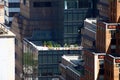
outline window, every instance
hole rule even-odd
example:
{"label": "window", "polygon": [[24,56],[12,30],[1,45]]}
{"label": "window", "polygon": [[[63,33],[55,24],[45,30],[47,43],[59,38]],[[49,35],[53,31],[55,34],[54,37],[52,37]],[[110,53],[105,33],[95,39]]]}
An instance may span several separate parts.
{"label": "window", "polygon": [[111,49],[116,49],[116,45],[111,45]]}
{"label": "window", "polygon": [[80,3],[79,8],[90,8],[91,7],[91,3],[88,1],[83,0],[79,0],[79,5]]}
{"label": "window", "polygon": [[5,25],[8,25],[9,23],[5,18]]}
{"label": "window", "polygon": [[64,26],[64,33],[67,33],[67,26]]}
{"label": "window", "polygon": [[26,4],[26,0],[23,0],[23,4],[25,5]]}
{"label": "window", "polygon": [[68,9],[73,8],[77,8],[77,1],[67,1],[67,7]]}
{"label": "window", "polygon": [[68,15],[68,21],[72,21],[72,14],[70,12]]}
{"label": "window", "polygon": [[111,39],[111,45],[112,45],[116,44],[116,39]]}
{"label": "window", "polygon": [[33,7],[51,7],[52,6],[51,2],[34,2],[33,5]]}
{"label": "window", "polygon": [[104,60],[99,60],[100,64],[99,63],[100,69],[102,69],[104,68]]}
{"label": "window", "polygon": [[15,66],[15,73],[17,73],[17,68]]}
{"label": "window", "polygon": [[54,63],[58,63],[58,59],[57,55],[54,55],[53,62]]}
{"label": "window", "polygon": [[18,57],[17,53],[15,51],[15,59],[19,58]]}
{"label": "window", "polygon": [[111,30],[111,38],[115,38],[116,31],[115,30]]}
{"label": "window", "polygon": [[111,49],[111,53],[115,53],[116,51],[116,49]]}
{"label": "window", "polygon": [[17,12],[9,12],[9,17],[13,17],[16,13],[17,15]]}
{"label": "window", "polygon": [[4,5],[7,6],[8,6],[8,2],[4,1]]}
{"label": "window", "polygon": [[79,20],[79,15],[77,14],[73,14],[73,20],[75,21]]}
{"label": "window", "polygon": [[73,30],[72,26],[69,26],[67,30],[68,30],[68,33],[72,33],[73,31]]}
{"label": "window", "polygon": [[64,14],[64,21],[67,21],[67,14]]}
{"label": "window", "polygon": [[9,8],[19,8],[20,7],[20,3],[9,3]]}
{"label": "window", "polygon": [[5,11],[5,15],[8,16],[7,13],[6,9]]}
{"label": "window", "polygon": [[15,45],[19,46],[18,45],[18,41],[15,37]]}
{"label": "window", "polygon": [[74,26],[73,31],[73,33],[76,33],[77,35],[78,31],[78,26]]}

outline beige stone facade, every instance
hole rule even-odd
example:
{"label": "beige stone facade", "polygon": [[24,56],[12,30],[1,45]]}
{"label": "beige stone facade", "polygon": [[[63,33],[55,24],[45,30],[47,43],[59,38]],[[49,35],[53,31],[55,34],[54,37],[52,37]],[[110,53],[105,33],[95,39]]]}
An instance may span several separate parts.
{"label": "beige stone facade", "polygon": [[0,6],[0,23],[2,23],[3,25],[4,21],[4,5],[1,1]]}

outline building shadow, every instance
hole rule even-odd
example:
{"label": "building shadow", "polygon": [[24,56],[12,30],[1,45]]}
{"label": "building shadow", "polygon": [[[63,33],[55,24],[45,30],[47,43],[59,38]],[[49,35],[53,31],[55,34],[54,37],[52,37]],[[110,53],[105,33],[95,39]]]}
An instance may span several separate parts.
{"label": "building shadow", "polygon": [[120,23],[120,16],[118,19],[118,23]]}

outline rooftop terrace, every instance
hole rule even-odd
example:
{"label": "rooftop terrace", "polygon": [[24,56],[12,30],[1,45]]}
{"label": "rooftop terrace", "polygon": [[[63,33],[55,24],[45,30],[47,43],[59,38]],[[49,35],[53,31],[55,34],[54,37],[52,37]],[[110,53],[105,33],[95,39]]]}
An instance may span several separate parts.
{"label": "rooftop terrace", "polygon": [[62,46],[59,44],[55,42],[47,41],[50,43],[47,45],[46,46],[47,42],[45,43],[41,41],[32,41],[26,38],[24,38],[24,41],[28,43],[26,44],[28,44],[34,47],[39,50],[82,50],[83,47],[81,46],[76,45],[78,46],[75,45],[68,45],[70,46],[66,45],[68,46],[63,45],[65,46]]}

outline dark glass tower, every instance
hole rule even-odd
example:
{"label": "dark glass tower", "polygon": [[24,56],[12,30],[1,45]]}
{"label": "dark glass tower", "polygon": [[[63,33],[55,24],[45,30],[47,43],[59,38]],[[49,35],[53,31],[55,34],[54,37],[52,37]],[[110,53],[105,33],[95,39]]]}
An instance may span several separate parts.
{"label": "dark glass tower", "polygon": [[96,9],[97,4],[97,0],[64,0],[64,43],[71,44],[80,44],[81,40],[80,42],[81,37],[80,32],[81,34],[81,28],[83,27],[83,23],[85,19],[86,18],[90,18],[90,17],[92,18],[97,16],[97,7]]}

